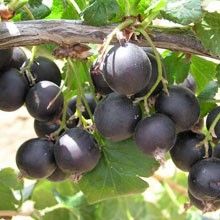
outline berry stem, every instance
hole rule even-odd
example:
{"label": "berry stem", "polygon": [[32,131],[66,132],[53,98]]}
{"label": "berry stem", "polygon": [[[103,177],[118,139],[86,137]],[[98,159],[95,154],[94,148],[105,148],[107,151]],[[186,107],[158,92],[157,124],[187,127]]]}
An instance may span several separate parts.
{"label": "berry stem", "polygon": [[156,61],[157,61],[158,71],[158,75],[157,79],[155,83],[150,90],[146,95],[144,98],[145,107],[147,104],[147,100],[158,85],[162,79],[163,87],[166,93],[168,93],[167,88],[167,87],[164,82],[162,74],[162,62],[161,64],[160,56],[158,52],[151,39],[147,33],[144,29],[141,28],[136,30],[139,31],[145,38],[149,44],[152,48],[155,55]]}
{"label": "berry stem", "polygon": [[89,84],[90,86],[90,90],[94,98],[94,99],[96,102],[97,104],[98,101],[95,94],[95,89],[92,79],[91,75],[88,70],[87,66],[84,62],[82,65],[83,65],[83,68],[87,75]]}
{"label": "berry stem", "polygon": [[[37,49],[36,45],[35,47],[34,45],[31,50],[31,56],[29,60],[27,61],[27,65],[24,66],[21,70],[22,74],[26,74],[26,75],[31,86],[35,84],[35,79],[32,74],[30,70],[32,64],[33,64]],[[35,18],[32,13],[26,5],[24,5],[23,8],[30,18],[31,20],[35,20]]]}
{"label": "berry stem", "polygon": [[220,112],[215,118],[210,127],[207,133],[206,132],[206,136],[205,139],[200,143],[203,144],[204,144],[205,148],[205,157],[207,157],[209,156],[208,152],[209,150],[209,143],[212,139],[212,135],[214,132],[215,127],[219,121],[220,119]]}
{"label": "berry stem", "polygon": [[[69,96],[69,93],[71,93],[71,87],[70,89],[71,82],[71,78],[70,71],[67,67],[67,69],[65,77],[63,84],[58,93],[49,104],[47,108],[51,107],[58,97],[62,92],[63,89],[66,84],[67,86],[67,87],[64,92],[65,92],[67,97]],[[62,130],[65,129],[65,130],[67,129],[66,125],[67,111],[68,105],[68,101],[65,97],[64,100],[62,117],[61,121],[60,126],[57,130],[50,135],[53,138],[57,138]]]}
{"label": "berry stem", "polygon": [[79,94],[77,94],[81,97],[87,111],[91,120],[92,120],[92,121],[94,125],[94,119],[91,111],[87,101],[85,97],[84,90],[81,84],[80,79],[78,75],[78,71],[75,70],[75,66],[77,65],[73,65],[73,61],[69,58],[68,57],[68,61],[72,70],[72,71],[75,75],[76,80],[78,85],[78,90]]}
{"label": "berry stem", "polygon": [[28,2],[28,0],[12,0],[11,2],[10,0],[10,4],[9,2],[7,6],[8,6],[8,7],[11,11],[15,11],[22,7],[24,7]]}
{"label": "berry stem", "polygon": [[209,137],[210,140],[212,136],[212,134],[214,131],[215,127],[219,121],[220,119],[220,112],[215,118],[210,127],[207,134]]}
{"label": "berry stem", "polygon": [[[94,118],[92,114],[89,106],[84,94],[84,90],[82,86],[79,78],[75,69],[76,64],[74,67],[73,61],[69,58],[68,57],[68,62],[70,66],[73,73],[75,74],[78,86],[78,93],[79,98],[82,98],[82,100],[85,106],[91,120],[94,125]],[[104,143],[102,136],[96,131],[95,130],[93,134],[101,149],[101,145],[102,147]],[[77,114],[79,117],[81,123],[84,127],[86,126],[85,123],[87,123],[87,122],[82,115],[80,110],[77,109]],[[80,101],[81,103],[81,100]]]}
{"label": "berry stem", "polygon": [[68,76],[69,76],[69,72],[67,69],[65,77],[63,84],[60,88],[60,90],[54,98],[52,99],[47,107],[48,110],[54,103],[58,97],[59,97],[63,90],[66,84],[68,84],[70,80]]}
{"label": "berry stem", "polygon": [[28,62],[26,66],[25,64],[25,66],[21,68],[21,73],[26,75],[31,86],[35,84],[35,80],[36,80],[33,76],[30,70],[32,64],[33,64],[37,48],[36,46],[33,46],[31,52],[32,53],[31,58],[26,62]]}
{"label": "berry stem", "polygon": [[35,20],[35,18],[30,10],[27,6],[28,5],[24,5],[23,8],[24,10],[28,15],[31,20]]}

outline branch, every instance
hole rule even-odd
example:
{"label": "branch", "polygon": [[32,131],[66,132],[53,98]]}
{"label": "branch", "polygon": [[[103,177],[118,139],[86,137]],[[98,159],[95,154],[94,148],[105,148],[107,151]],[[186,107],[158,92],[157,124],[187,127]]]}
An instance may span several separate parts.
{"label": "branch", "polygon": [[[49,43],[53,43],[59,45],[72,45],[76,43],[95,43],[99,44],[103,42],[107,35],[114,29],[114,25],[110,26],[98,27],[89,26],[84,24],[80,21],[66,20],[33,20],[35,21],[7,22],[0,22],[0,48],[5,48],[17,46],[26,46],[44,44]],[[154,43],[156,47],[168,49],[178,51],[206,56],[219,59],[219,57],[211,55],[202,45],[200,41],[194,36],[192,32],[186,31],[175,30],[175,31],[162,30],[157,28],[158,29],[151,29],[149,33],[151,38]],[[147,46],[147,42],[141,37],[137,43],[141,46]]]}

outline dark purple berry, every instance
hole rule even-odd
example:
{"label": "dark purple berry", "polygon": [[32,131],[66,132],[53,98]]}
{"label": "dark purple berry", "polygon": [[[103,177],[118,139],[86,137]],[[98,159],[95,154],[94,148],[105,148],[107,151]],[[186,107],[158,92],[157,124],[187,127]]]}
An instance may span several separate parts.
{"label": "dark purple berry", "polygon": [[173,146],[175,142],[176,138],[175,126],[172,120],[165,115],[161,114],[156,114],[149,117],[142,119],[138,124],[135,130],[134,139],[136,143],[140,150],[144,152],[146,154],[157,156],[158,153],[164,153],[170,150]]}
{"label": "dark purple berry", "polygon": [[45,178],[49,176],[55,171],[56,167],[53,150],[54,150],[54,146],[53,142],[50,141],[45,139],[35,138],[27,141],[22,144],[18,150],[16,156],[16,163],[22,175],[23,175],[28,178],[33,178],[37,179],[41,178]]}
{"label": "dark purple berry", "polygon": [[132,136],[133,133],[138,122],[141,118],[141,111],[138,105],[133,104],[132,101],[125,96],[114,93],[111,93],[104,98],[97,106],[94,114],[95,124],[98,131],[106,138],[113,141],[121,141],[127,139]]}
{"label": "dark purple berry", "polygon": [[188,89],[181,86],[172,86],[168,89],[169,95],[164,92],[160,93],[160,94],[156,101],[155,108],[157,112],[165,114],[173,120],[176,126],[178,132],[188,130],[198,121],[200,113],[200,109],[198,101],[194,94]]}
{"label": "dark purple berry", "polygon": [[92,135],[85,131],[80,128],[72,128],[67,131],[60,136],[56,143],[54,150],[55,158],[58,166],[62,171],[77,174],[87,172],[95,168],[96,164],[97,165],[101,155],[100,151],[96,142],[92,136]]}
{"label": "dark purple berry", "polygon": [[130,43],[125,43],[123,46],[117,45],[111,48],[105,58],[103,71],[104,73],[104,77],[107,83],[111,88],[111,89],[120,94],[125,95],[132,95],[137,93],[141,91],[147,84],[149,82],[152,70],[149,58],[146,54],[141,48],[134,44]]}
{"label": "dark purple berry", "polygon": [[24,77],[21,75],[17,69],[11,68],[0,75],[0,110],[7,111],[14,111],[21,107],[24,104],[25,100],[28,90],[28,84]]}
{"label": "dark purple berry", "polygon": [[[49,81],[41,81],[33,86],[29,91],[26,97],[26,101],[25,101],[27,109],[31,116],[38,120],[43,121],[51,121],[59,117],[62,111],[64,99],[62,93],[60,93],[60,88],[55,84]],[[55,96],[57,98],[54,100]]]}

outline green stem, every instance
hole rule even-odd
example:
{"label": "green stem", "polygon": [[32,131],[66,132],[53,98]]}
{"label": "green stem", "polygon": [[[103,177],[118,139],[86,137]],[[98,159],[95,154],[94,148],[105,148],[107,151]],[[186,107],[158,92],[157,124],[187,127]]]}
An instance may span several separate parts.
{"label": "green stem", "polygon": [[27,77],[31,85],[34,85],[35,84],[35,80],[36,80],[33,76],[30,70],[31,67],[34,61],[35,55],[36,55],[37,47],[35,46],[33,46],[31,52],[31,57],[28,61],[27,65],[22,68],[21,71],[22,74],[26,74]]}
{"label": "green stem", "polygon": [[78,94],[76,102],[76,109],[77,117],[78,117],[80,122],[83,127],[87,126],[83,117],[81,111],[79,107],[80,106],[82,105],[81,100],[81,96],[80,95],[81,93],[78,87],[77,95]]}
{"label": "green stem", "polygon": [[9,5],[7,5],[10,10],[15,11],[22,7],[24,7],[24,5],[28,3],[28,0],[11,0],[13,1],[9,1],[11,2],[7,4]]}
{"label": "green stem", "polygon": [[69,2],[70,3],[71,3],[77,12],[79,16],[81,14],[81,10],[76,1],[74,0],[68,0]]}
{"label": "green stem", "polygon": [[[151,88],[149,92],[148,92],[144,98],[145,105],[147,102],[147,100],[156,88],[160,82],[163,79],[162,70],[162,65],[159,53],[158,52],[151,39],[145,30],[141,28],[142,29],[137,29],[137,31],[138,31],[144,36],[148,43],[152,48],[155,55],[156,61],[157,61],[158,73],[157,79],[155,83]],[[166,89],[167,91],[166,85],[163,83],[164,90],[167,92]]]}
{"label": "green stem", "polygon": [[[60,127],[66,129],[66,122],[67,116],[68,100],[66,99],[64,99],[64,103],[63,112],[62,119]],[[71,77],[69,69],[66,72],[66,76],[64,82],[63,86],[64,85],[67,84],[66,93],[67,91],[67,97],[68,95],[71,91]]]}
{"label": "green stem", "polygon": [[130,14],[130,7],[131,9],[129,0],[125,0],[125,6],[126,4],[125,11],[125,16],[129,16]]}
{"label": "green stem", "polygon": [[206,132],[206,136],[205,138],[201,143],[200,145],[199,143],[199,146],[203,144],[204,144],[205,148],[205,157],[208,157],[209,155],[209,143],[212,139],[212,135],[214,131],[215,127],[219,121],[220,119],[220,112],[215,118],[210,127],[207,133]]}
{"label": "green stem", "polygon": [[[36,55],[37,47],[35,46],[33,46],[31,50],[31,57],[28,62],[27,65],[20,71],[24,74],[25,73],[31,85],[34,85],[35,83],[35,79],[32,74],[30,70],[31,67],[34,61],[35,55]],[[23,8],[30,18],[31,20],[35,20],[35,19],[32,13],[26,5],[24,5]]]}
{"label": "green stem", "polygon": [[79,78],[78,75],[77,71],[76,71],[71,59],[69,58],[68,57],[68,61],[70,65],[73,72],[74,73],[75,73],[76,80],[78,85],[79,93],[81,94],[79,94],[82,99],[82,100],[89,115],[89,116],[93,123],[94,125],[94,121],[93,116],[87,101],[85,97],[84,90],[82,86]]}
{"label": "green stem", "polygon": [[211,135],[214,131],[215,126],[216,126],[220,119],[220,112],[215,118],[210,127],[208,131],[209,136],[211,136]]}
{"label": "green stem", "polygon": [[90,87],[90,90],[97,104],[98,101],[96,97],[94,84],[93,83],[91,75],[87,68],[87,65],[83,63],[83,68],[84,70],[87,74]]}
{"label": "green stem", "polygon": [[62,208],[63,209],[68,209],[69,211],[69,207],[68,207],[63,204],[58,204],[54,205],[55,206],[44,208],[46,209],[39,210],[40,215],[43,216],[47,213],[54,211],[54,210]]}
{"label": "green stem", "polygon": [[[69,57],[68,60],[68,62],[70,66],[73,73],[75,74],[77,83],[78,85],[78,95],[81,103],[81,97],[85,106],[91,120],[94,125],[94,118],[92,114],[89,106],[84,94],[84,90],[81,85],[81,83],[76,70],[75,69],[72,61]],[[104,142],[100,134],[96,131],[95,130],[93,134],[100,147],[102,146]],[[81,124],[85,127],[85,123],[87,123],[83,116],[82,115],[80,111],[80,110],[77,109],[77,113],[80,119]]]}
{"label": "green stem", "polygon": [[[60,133],[64,128],[65,130],[67,129],[66,124],[67,116],[68,100],[66,99],[64,99],[63,110],[62,118],[61,120],[60,127],[54,132],[50,135],[51,137],[56,139],[57,137],[57,135],[58,137]],[[71,82],[70,77],[70,73],[69,69],[67,69],[66,74],[62,87],[61,87],[59,92],[58,93],[54,98],[49,104],[47,108],[49,108],[55,101],[62,92],[62,90],[67,83],[67,87],[65,91],[67,94],[68,97],[68,93],[71,92],[71,87],[70,89]]]}
{"label": "green stem", "polygon": [[142,21],[141,25],[144,29],[149,26],[155,17],[155,14],[151,14],[147,16],[144,20],[145,21]]}
{"label": "green stem", "polygon": [[60,88],[60,90],[54,98],[52,99],[47,107],[48,110],[54,103],[58,97],[59,97],[63,90],[66,84],[69,83],[69,79],[68,81],[69,77],[68,79],[69,75],[69,71],[67,69],[65,77],[63,84]]}
{"label": "green stem", "polygon": [[24,10],[28,15],[31,20],[35,20],[35,18],[30,10],[27,6],[28,5],[24,5],[23,8]]}
{"label": "green stem", "polygon": [[63,130],[61,129],[66,129],[66,122],[67,114],[68,102],[65,98],[64,100],[64,104],[63,109],[62,120],[61,121],[60,128],[58,129]]}

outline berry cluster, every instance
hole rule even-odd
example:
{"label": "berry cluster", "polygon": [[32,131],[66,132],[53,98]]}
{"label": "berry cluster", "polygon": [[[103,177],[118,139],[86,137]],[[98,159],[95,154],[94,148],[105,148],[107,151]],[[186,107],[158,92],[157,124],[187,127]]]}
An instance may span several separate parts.
{"label": "berry cluster", "polygon": [[[78,120],[74,115],[76,108],[76,96],[72,97],[69,102],[66,114],[66,123],[67,131],[61,130],[58,138],[55,143],[50,136],[53,132],[59,131],[63,111],[64,97],[59,87],[61,83],[61,74],[59,69],[54,62],[44,57],[38,57],[31,63],[30,70],[31,77],[24,73],[22,75],[22,70],[28,61],[26,56],[22,49],[18,48],[12,48],[14,49],[0,50],[0,57],[2,57],[0,65],[0,110],[7,111],[15,111],[24,104],[30,114],[34,119],[34,128],[38,138],[32,138],[21,145],[17,152],[16,158],[16,162],[21,174],[25,177],[33,179],[46,178],[52,181],[61,181],[67,178],[73,173],[77,178],[82,174],[94,168],[98,162],[100,157],[100,151],[96,141],[91,134],[81,128],[77,128]],[[96,104],[94,98],[91,94],[86,94],[85,96],[93,114]],[[87,110],[83,114],[84,118],[89,118]],[[30,78],[35,81],[33,85],[31,81]]]}
{"label": "berry cluster", "polygon": [[[190,74],[181,85],[173,85],[168,87],[168,91],[163,90],[163,86],[161,81],[150,96],[154,98],[154,104],[147,116],[141,117],[147,112],[141,111],[143,104],[139,98],[147,94],[155,83],[158,76],[158,66],[154,55],[150,49],[142,49],[129,43],[123,46],[114,46],[108,53],[104,61],[103,74],[104,78],[101,81],[101,75],[96,75],[94,70],[93,78],[94,84],[98,86],[97,91],[103,94],[110,93],[97,106],[94,113],[96,128],[104,137],[112,141],[121,141],[133,136],[133,138],[139,149],[145,154],[154,156],[157,159],[161,160],[166,152],[170,152],[171,158],[176,166],[181,170],[189,172],[189,197],[191,204],[204,211],[213,211],[220,208],[218,197],[220,176],[217,171],[220,167],[220,159],[216,159],[220,154],[220,145],[216,147],[213,153],[211,146],[205,146],[205,135],[200,132],[203,125],[203,120],[199,118],[200,114],[200,109],[198,101],[194,94],[197,87],[193,78]],[[207,129],[209,129],[215,118],[220,112],[220,107],[218,107],[208,114],[207,123]],[[215,135],[220,139],[220,122],[218,122],[215,128]],[[167,76],[163,68],[163,78]],[[96,83],[98,76],[101,84]],[[114,91],[112,94],[110,88]],[[109,84],[110,89],[107,89]]]}
{"label": "berry cluster", "polygon": [[[197,207],[205,212],[211,211],[215,211],[220,209],[220,200],[219,195],[220,189],[219,185],[220,179],[219,171],[220,167],[220,144],[216,145],[213,150],[210,142],[207,146],[207,142],[202,145],[201,144],[205,137],[204,135],[200,134],[194,134],[191,132],[184,137],[184,134],[178,136],[177,142],[171,151],[171,156],[176,165],[182,170],[189,171],[188,182],[188,186],[189,188],[188,193],[191,203]],[[206,124],[207,129],[210,129],[210,127],[220,112],[220,107],[217,107],[209,113],[207,117]],[[220,135],[220,122],[218,121],[214,128],[214,132],[212,134],[214,143],[219,141]],[[181,141],[185,148],[180,149]],[[206,148],[207,152],[205,152],[205,145],[206,144]],[[182,156],[180,159],[180,154]]]}
{"label": "berry cluster", "polygon": [[[200,109],[198,101],[195,95],[195,83],[191,75],[180,85],[173,85],[166,88],[164,81],[166,77],[166,69],[162,68],[162,77],[159,73],[157,60],[151,48],[141,48],[131,43],[125,43],[121,45],[115,45],[108,52],[102,63],[95,63],[92,67],[90,72],[93,83],[100,100],[97,104],[94,96],[89,93],[85,94],[85,100],[81,101],[85,108],[87,103],[91,111],[82,110],[82,116],[85,120],[90,119],[94,115],[95,128],[102,138],[115,142],[133,138],[138,148],[145,154],[153,156],[160,161],[168,150],[173,161],[178,168],[189,173],[189,198],[192,204],[205,211],[211,211],[220,208],[220,203],[218,199],[220,176],[218,172],[220,168],[220,145],[212,153],[212,148],[205,143],[205,135],[195,129],[200,123]],[[7,111],[13,111],[25,104],[30,115],[35,118],[34,128],[38,138],[31,139],[22,144],[18,150],[16,158],[17,165],[22,175],[28,178],[46,178],[52,181],[61,181],[72,175],[78,177],[96,167],[101,156],[101,150],[95,137],[81,126],[80,119],[76,117],[77,105],[77,100],[83,98],[75,96],[68,100],[68,107],[64,113],[64,97],[60,88],[61,76],[59,69],[54,62],[44,57],[38,57],[31,63],[30,70],[31,77],[20,71],[28,60],[20,48],[15,48],[0,51],[0,57],[5,58],[0,61],[0,110]],[[208,130],[220,111],[220,106],[209,113],[207,121]],[[215,138],[220,138],[220,121],[215,127]],[[66,129],[61,129],[61,118],[66,115]],[[50,136],[59,130],[56,142]],[[145,98],[151,91],[147,110]],[[30,83],[30,78],[34,80],[34,84]],[[157,83],[156,89],[153,87]]]}

